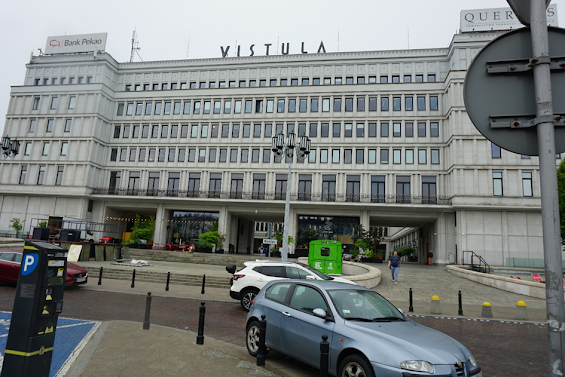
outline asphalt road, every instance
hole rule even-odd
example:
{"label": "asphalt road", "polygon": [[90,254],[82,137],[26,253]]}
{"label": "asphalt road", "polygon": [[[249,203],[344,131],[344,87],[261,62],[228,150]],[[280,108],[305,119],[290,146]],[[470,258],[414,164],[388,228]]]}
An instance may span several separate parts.
{"label": "asphalt road", "polygon": [[[458,340],[470,349],[483,369],[485,376],[539,376],[548,375],[548,343],[546,326],[537,324],[426,317],[410,317],[415,321],[448,334]],[[83,290],[79,287],[65,290],[63,316],[71,318],[105,321],[122,320],[144,322],[146,297],[139,295]],[[242,310],[238,302],[211,302],[206,302],[205,335],[244,347],[245,343],[245,319],[247,313]],[[197,332],[200,300],[159,297],[152,297],[151,323],[166,326]],[[15,286],[0,285],[0,310],[12,311]]]}

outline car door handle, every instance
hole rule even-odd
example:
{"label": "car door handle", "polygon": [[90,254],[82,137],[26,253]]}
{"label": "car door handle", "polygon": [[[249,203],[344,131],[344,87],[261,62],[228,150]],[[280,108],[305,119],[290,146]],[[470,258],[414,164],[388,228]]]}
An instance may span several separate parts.
{"label": "car door handle", "polygon": [[290,313],[286,312],[282,312],[282,314],[288,317],[290,317]]}

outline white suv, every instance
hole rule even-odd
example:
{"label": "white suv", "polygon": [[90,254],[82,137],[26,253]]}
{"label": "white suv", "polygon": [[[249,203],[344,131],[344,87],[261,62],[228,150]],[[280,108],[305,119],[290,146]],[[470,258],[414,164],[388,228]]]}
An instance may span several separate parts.
{"label": "white suv", "polygon": [[273,280],[284,279],[302,279],[325,280],[333,280],[352,284],[356,284],[351,281],[340,277],[329,276],[314,269],[309,266],[302,263],[290,261],[285,262],[279,261],[271,261],[258,260],[245,262],[245,267],[236,273],[236,265],[230,265],[226,266],[226,270],[233,275],[230,284],[230,297],[236,300],[239,300],[243,309],[249,310],[253,300],[257,293],[269,282]]}

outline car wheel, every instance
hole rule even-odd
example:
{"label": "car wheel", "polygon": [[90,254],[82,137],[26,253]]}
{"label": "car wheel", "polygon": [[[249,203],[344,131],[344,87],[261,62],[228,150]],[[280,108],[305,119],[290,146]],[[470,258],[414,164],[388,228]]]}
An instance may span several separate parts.
{"label": "car wheel", "polygon": [[249,311],[251,306],[252,302],[257,294],[257,292],[258,291],[249,289],[250,290],[245,290],[242,294],[240,300],[241,305],[244,310]]}
{"label": "car wheel", "polygon": [[360,355],[348,355],[342,362],[339,369],[338,377],[375,377],[374,372],[370,364],[366,359],[366,358]]}
{"label": "car wheel", "polygon": [[259,349],[259,332],[260,334],[259,325],[259,321],[253,321],[247,326],[246,337],[246,344],[248,352],[251,356],[256,357],[258,353]]}

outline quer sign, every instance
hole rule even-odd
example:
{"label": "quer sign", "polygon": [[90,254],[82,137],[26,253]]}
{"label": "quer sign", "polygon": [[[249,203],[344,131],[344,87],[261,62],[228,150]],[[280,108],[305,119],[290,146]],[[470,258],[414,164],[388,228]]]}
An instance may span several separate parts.
{"label": "quer sign", "polygon": [[[510,30],[524,27],[520,22],[514,13],[511,8],[495,8],[491,9],[462,10],[460,14],[460,24],[461,32],[487,31],[496,30]],[[546,12],[548,26],[558,26],[557,8],[557,4],[550,4]]]}
{"label": "quer sign", "polygon": [[[222,57],[224,58],[229,56],[231,46],[220,46]],[[290,43],[282,43],[281,48],[281,54],[285,55],[289,54],[290,48]],[[253,44],[249,46],[249,52],[246,52],[247,56],[254,56],[256,51],[254,50],[262,48]],[[234,55],[238,57],[243,53],[240,45],[238,45],[232,50]],[[264,55],[270,55],[272,43],[264,44]],[[316,53],[326,53],[325,47],[322,40],[319,45]],[[305,42],[301,42],[301,48],[300,53],[309,53],[306,50]]]}
{"label": "quer sign", "polygon": [[99,33],[97,34],[67,35],[63,36],[51,36],[47,38],[45,54],[60,54],[71,53],[92,52],[103,51],[105,48],[107,37],[107,33]]}

